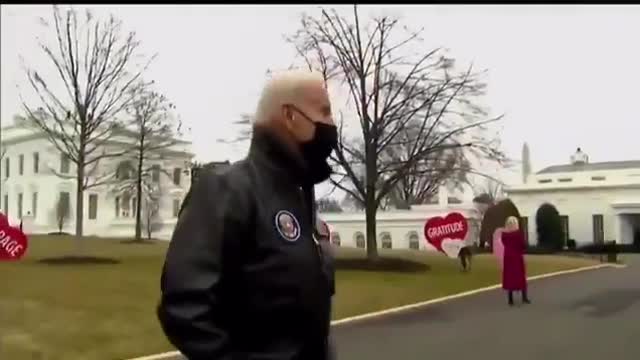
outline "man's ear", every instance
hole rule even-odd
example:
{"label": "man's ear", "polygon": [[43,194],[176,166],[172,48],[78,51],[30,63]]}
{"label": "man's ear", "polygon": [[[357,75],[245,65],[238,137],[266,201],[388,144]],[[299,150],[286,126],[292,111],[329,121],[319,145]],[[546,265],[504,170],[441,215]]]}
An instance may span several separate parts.
{"label": "man's ear", "polygon": [[295,109],[291,106],[285,105],[283,107],[283,115],[285,126],[291,131],[293,131],[296,127],[296,123],[295,125],[297,115],[294,110]]}
{"label": "man's ear", "polygon": [[282,105],[282,114],[284,119],[286,119],[286,121],[290,121],[293,119],[294,115],[292,107],[288,105]]}

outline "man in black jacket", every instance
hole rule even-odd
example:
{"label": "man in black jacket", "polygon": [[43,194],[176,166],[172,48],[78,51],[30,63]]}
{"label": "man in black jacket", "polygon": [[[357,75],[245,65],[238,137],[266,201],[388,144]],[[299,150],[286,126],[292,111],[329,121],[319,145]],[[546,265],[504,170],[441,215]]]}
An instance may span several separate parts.
{"label": "man in black jacket", "polygon": [[329,357],[328,342],[333,276],[329,273],[321,247],[313,236],[314,220],[313,186],[329,178],[330,170],[327,159],[337,142],[337,131],[333,122],[328,93],[320,74],[290,71],[272,78],[264,89],[257,109],[251,146],[247,159],[221,169],[203,170],[194,184],[180,214],[166,257],[161,280],[162,293],[158,316],[166,336],[181,353],[190,360],[325,360]]}

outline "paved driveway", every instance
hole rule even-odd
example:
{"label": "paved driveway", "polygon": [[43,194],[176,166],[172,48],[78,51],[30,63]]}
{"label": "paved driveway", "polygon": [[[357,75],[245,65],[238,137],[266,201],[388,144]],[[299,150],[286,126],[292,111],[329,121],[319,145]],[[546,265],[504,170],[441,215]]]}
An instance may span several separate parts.
{"label": "paved driveway", "polygon": [[333,331],[341,360],[410,360],[443,359],[584,360],[625,360],[640,359],[640,261],[631,258],[631,265],[623,269],[602,269],[530,282],[531,305],[508,307],[502,291],[493,291],[392,316],[335,327]]}
{"label": "paved driveway", "polygon": [[629,267],[621,269],[602,269],[530,282],[531,305],[508,307],[502,291],[493,291],[398,314],[334,327],[333,334],[337,347],[339,360],[424,360],[428,359],[539,360],[635,360],[640,359],[640,257],[628,257]]}

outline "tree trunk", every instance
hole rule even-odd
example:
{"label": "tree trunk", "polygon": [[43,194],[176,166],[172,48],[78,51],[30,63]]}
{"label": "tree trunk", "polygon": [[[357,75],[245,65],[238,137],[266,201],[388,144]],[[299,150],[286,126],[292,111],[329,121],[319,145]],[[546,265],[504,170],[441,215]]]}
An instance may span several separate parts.
{"label": "tree trunk", "polygon": [[376,226],[376,217],[378,205],[376,201],[376,190],[377,174],[375,150],[375,143],[371,142],[368,147],[365,155],[366,159],[366,190],[365,203],[366,227],[367,257],[369,261],[376,261],[378,257]]}
{"label": "tree trunk", "polygon": [[76,249],[79,255],[82,253],[83,220],[84,196],[84,189],[85,165],[83,156],[80,156],[79,160],[77,164],[76,179],[77,184],[76,199],[75,231]]}
{"label": "tree trunk", "polygon": [[141,153],[138,159],[137,169],[136,188],[136,212],[135,237],[135,241],[142,241],[142,234],[141,211],[142,189],[142,176],[143,158]]}
{"label": "tree trunk", "polygon": [[376,217],[377,209],[375,206],[375,202],[372,200],[370,204],[368,200],[367,208],[365,212],[366,216],[366,228],[367,250],[367,257],[369,261],[376,261],[378,258],[377,240],[376,231]]}

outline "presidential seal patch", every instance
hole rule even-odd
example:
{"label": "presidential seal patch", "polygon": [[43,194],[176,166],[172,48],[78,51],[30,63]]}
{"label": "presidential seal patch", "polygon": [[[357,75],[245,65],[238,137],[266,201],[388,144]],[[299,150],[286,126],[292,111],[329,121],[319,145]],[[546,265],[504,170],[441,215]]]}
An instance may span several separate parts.
{"label": "presidential seal patch", "polygon": [[281,236],[286,240],[292,242],[298,240],[300,233],[300,226],[298,221],[294,215],[290,212],[285,210],[281,210],[276,214],[275,219],[275,224],[276,228]]}

